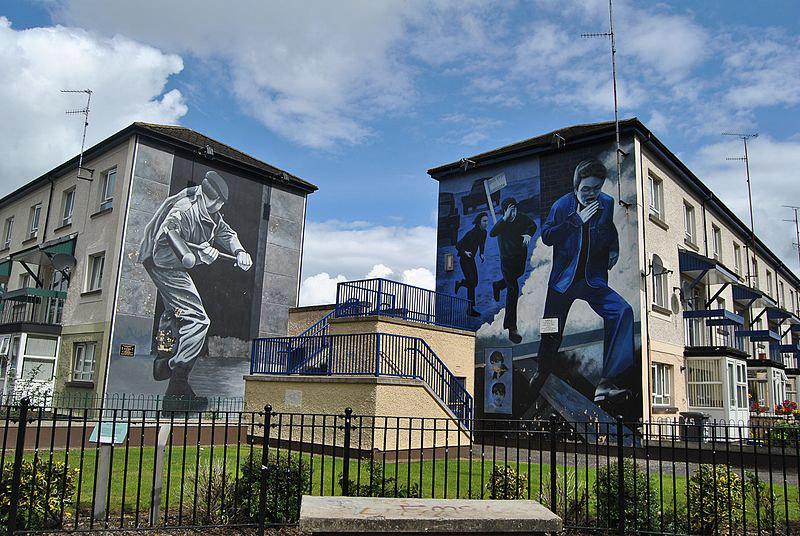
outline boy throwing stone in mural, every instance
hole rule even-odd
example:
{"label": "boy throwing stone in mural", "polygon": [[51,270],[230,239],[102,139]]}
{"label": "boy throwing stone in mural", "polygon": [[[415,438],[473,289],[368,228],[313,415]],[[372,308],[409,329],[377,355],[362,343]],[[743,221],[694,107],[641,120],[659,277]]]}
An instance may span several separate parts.
{"label": "boy throwing stone in mural", "polygon": [[208,171],[200,186],[189,187],[165,200],[146,227],[140,248],[139,259],[158,290],[164,309],[159,321],[159,331],[157,337],[157,354],[153,367],[154,379],[160,381],[169,379],[164,402],[164,409],[204,410],[208,399],[196,396],[188,381],[189,375],[204,345],[210,322],[199,293],[188,271],[199,263],[212,264],[219,256],[218,246],[235,256],[237,266],[246,272],[252,265],[251,257],[242,246],[235,231],[226,223],[219,212],[228,198],[228,187],[223,178],[215,171]]}

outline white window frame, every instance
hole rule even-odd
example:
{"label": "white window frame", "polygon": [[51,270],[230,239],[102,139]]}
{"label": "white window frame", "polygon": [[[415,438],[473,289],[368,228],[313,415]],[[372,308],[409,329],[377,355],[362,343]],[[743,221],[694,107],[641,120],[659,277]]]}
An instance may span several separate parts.
{"label": "white window frame", "polygon": [[736,274],[741,275],[742,266],[741,247],[740,245],[734,242],[733,244],[734,254],[734,270]]}
{"label": "white window frame", "polygon": [[771,297],[773,297],[773,291],[772,274],[770,270],[766,270],[766,290],[767,294]]}
{"label": "white window frame", "polygon": [[103,173],[102,189],[100,197],[100,204],[99,209],[102,210],[113,208],[114,193],[116,186],[117,167],[113,167]]}
{"label": "white window frame", "polygon": [[687,359],[687,368],[686,375],[689,406],[695,408],[709,408],[720,409],[724,407],[723,379],[721,375],[719,359]]}
{"label": "white window frame", "polygon": [[[654,254],[651,262],[652,280],[653,292],[652,303],[657,306],[666,309],[668,308],[668,273],[665,268],[663,262],[659,256]],[[657,273],[656,268],[656,258],[661,267],[661,273]]]}
{"label": "white window frame", "polygon": [[717,226],[712,224],[712,255],[715,260],[720,260],[722,255],[722,237],[721,228]]}
{"label": "white window frame", "polygon": [[737,404],[737,408],[745,410],[749,409],[748,387],[746,365],[745,363],[736,363],[736,382]]}
{"label": "white window frame", "polygon": [[[75,343],[73,350],[73,372],[72,377],[73,381],[85,381],[89,382],[93,381],[96,364],[97,348],[97,343],[92,341],[86,342]],[[86,368],[86,364],[91,364],[87,372]]]}
{"label": "white window frame", "polygon": [[62,195],[62,227],[71,224],[73,216],[76,192],[76,187],[71,187],[64,191]]}
{"label": "white window frame", "polygon": [[4,249],[9,248],[11,244],[12,240],[13,232],[14,216],[6,218],[4,228]]}
{"label": "white window frame", "polygon": [[759,289],[759,279],[758,268],[759,268],[757,259],[753,256],[752,261],[751,267],[752,265],[751,279],[748,283],[752,288]]}
{"label": "white window frame", "polygon": [[668,364],[655,362],[651,365],[652,395],[651,397],[653,406],[664,407],[672,406],[672,372],[673,366]]}
{"label": "white window frame", "polygon": [[[99,252],[89,256],[87,264],[86,292],[92,291],[99,290],[102,288],[105,257],[105,252]],[[100,262],[99,273],[95,270],[96,263]]]}
{"label": "white window frame", "polygon": [[656,176],[651,171],[648,175],[650,190],[650,199],[649,204],[650,212],[654,214],[658,219],[663,219],[664,204],[663,191],[663,180]]}
{"label": "white window frame", "polygon": [[38,234],[40,225],[42,203],[37,203],[31,207],[30,212],[29,219],[28,238],[35,238]]}
{"label": "white window frame", "polygon": [[685,240],[692,244],[695,244],[696,226],[695,210],[694,206],[684,200],[684,228]]}

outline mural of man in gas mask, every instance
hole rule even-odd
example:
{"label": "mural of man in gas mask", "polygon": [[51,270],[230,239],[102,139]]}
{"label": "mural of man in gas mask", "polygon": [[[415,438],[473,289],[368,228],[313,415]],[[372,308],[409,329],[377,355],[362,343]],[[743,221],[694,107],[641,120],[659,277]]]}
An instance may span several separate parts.
{"label": "mural of man in gas mask", "polygon": [[506,303],[504,319],[504,328],[508,330],[509,340],[515,344],[521,343],[522,338],[517,329],[517,304],[520,292],[519,279],[524,273],[528,257],[528,247],[537,229],[535,222],[525,214],[518,212],[517,202],[512,196],[503,200],[501,204],[503,216],[494,226],[489,235],[498,238],[502,279],[493,282],[493,298],[499,302],[501,290],[506,289]]}
{"label": "mural of man in gas mask", "polygon": [[218,246],[235,257],[235,265],[245,272],[252,267],[252,259],[240,242],[236,233],[223,219],[220,210],[228,199],[228,187],[224,179],[215,171],[209,171],[199,186],[190,187],[166,199],[146,227],[140,248],[139,259],[158,290],[164,309],[159,321],[159,331],[157,337],[157,354],[153,367],[154,379],[160,381],[170,379],[165,394],[164,406],[189,404],[192,410],[203,410],[208,399],[196,396],[187,379],[204,345],[210,322],[199,293],[188,271],[199,263],[210,265],[220,257]]}
{"label": "mural of man in gas mask", "polygon": [[553,205],[542,228],[542,242],[553,247],[553,260],[544,309],[544,318],[557,318],[557,333],[542,333],[539,354],[539,370],[531,382],[534,398],[551,372],[558,372],[555,358],[562,341],[565,321],[574,300],[584,300],[604,321],[604,344],[602,376],[594,393],[594,403],[609,403],[631,393],[619,385],[619,378],[634,365],[634,318],[631,306],[615,291],[608,286],[608,273],[617,263],[619,256],[619,238],[613,221],[614,199],[601,191],[607,176],[607,169],[598,159],[591,158],[581,162],[576,166],[573,179],[574,190],[558,199]]}

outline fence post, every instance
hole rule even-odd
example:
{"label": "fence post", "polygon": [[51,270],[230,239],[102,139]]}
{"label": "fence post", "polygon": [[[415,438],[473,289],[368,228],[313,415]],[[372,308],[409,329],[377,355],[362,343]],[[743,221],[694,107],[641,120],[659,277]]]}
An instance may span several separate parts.
{"label": "fence post", "polygon": [[550,415],[550,510],[557,514],[557,459],[556,455],[557,433],[556,435],[557,418],[555,414]]}
{"label": "fence post", "polygon": [[[8,528],[7,532],[8,536],[13,536],[16,527],[22,464],[24,454],[25,436],[27,425],[28,412],[30,401],[26,398],[22,398],[20,405],[20,411],[17,432],[17,437],[14,462],[12,473],[10,504],[8,522]],[[8,427],[5,432],[8,433]]]}
{"label": "fence post", "polygon": [[619,515],[618,534],[622,536],[625,532],[626,528],[625,523],[625,514],[626,504],[624,474],[624,429],[622,416],[617,416],[616,423],[617,447],[617,475],[618,497],[618,509]]}
{"label": "fence post", "polygon": [[343,457],[342,484],[342,496],[349,496],[349,474],[350,452],[351,427],[352,423],[352,408],[348,407],[345,410],[344,422]]}
{"label": "fence post", "polygon": [[262,447],[261,469],[259,504],[259,535],[264,536],[265,530],[265,515],[267,495],[267,474],[268,452],[269,438],[271,426],[272,406],[268,403],[264,408],[264,417]]}
{"label": "fence post", "polygon": [[376,339],[375,344],[376,351],[375,362],[375,377],[380,376],[380,372],[381,368],[380,366],[381,352],[381,334],[379,333],[374,335]]}

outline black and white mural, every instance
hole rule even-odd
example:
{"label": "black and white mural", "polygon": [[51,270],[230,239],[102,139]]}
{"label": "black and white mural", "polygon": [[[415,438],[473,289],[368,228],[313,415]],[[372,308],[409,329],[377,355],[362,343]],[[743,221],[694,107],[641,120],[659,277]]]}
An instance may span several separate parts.
{"label": "black and white mural", "polygon": [[244,388],[243,375],[249,371],[250,343],[253,337],[285,335],[289,309],[296,302],[305,200],[302,194],[275,187],[215,166],[207,159],[187,157],[140,143],[132,181],[109,370],[108,392],[122,396],[159,396],[165,408],[202,410],[212,399],[242,397]]}
{"label": "black and white mural", "polygon": [[[502,413],[490,398],[497,396],[488,377],[497,373],[489,358],[504,347],[512,356],[513,415],[520,418],[543,417],[555,412],[570,421],[607,420],[619,414],[632,421],[642,416],[642,378],[639,321],[640,284],[635,174],[632,157],[624,158],[618,182],[614,146],[607,144],[562,151],[540,157],[520,158],[501,165],[479,166],[440,179],[437,279],[437,291],[456,294],[472,302],[471,314],[478,319],[477,376],[484,375],[484,403],[476,406],[492,413]],[[459,262],[446,262],[452,254]]]}

